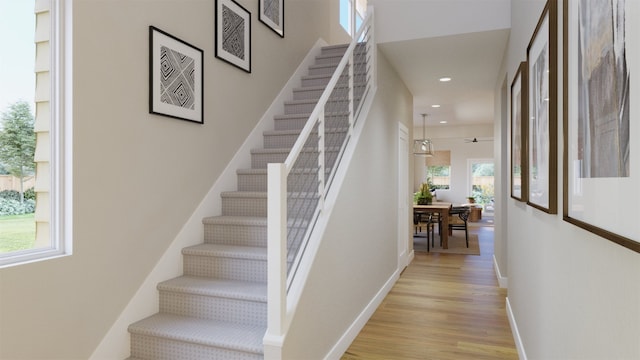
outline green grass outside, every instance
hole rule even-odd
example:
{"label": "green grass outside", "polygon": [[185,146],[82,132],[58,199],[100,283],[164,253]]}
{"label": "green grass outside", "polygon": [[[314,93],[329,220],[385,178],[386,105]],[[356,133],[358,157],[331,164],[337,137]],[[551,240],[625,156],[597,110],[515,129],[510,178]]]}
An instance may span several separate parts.
{"label": "green grass outside", "polygon": [[29,249],[33,248],[35,241],[35,226],[34,213],[21,215],[0,216],[0,253]]}

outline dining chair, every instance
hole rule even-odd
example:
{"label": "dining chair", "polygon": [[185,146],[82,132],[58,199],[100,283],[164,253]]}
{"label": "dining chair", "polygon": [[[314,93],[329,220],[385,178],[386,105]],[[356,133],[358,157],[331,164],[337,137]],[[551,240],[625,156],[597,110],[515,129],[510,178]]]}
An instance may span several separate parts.
{"label": "dining chair", "polygon": [[414,227],[415,235],[422,231],[422,227],[424,226],[426,234],[427,246],[428,253],[434,245],[434,240],[435,236],[434,231],[435,224],[434,217],[432,213],[428,213],[416,212],[414,215]]}
{"label": "dining chair", "polygon": [[449,213],[449,234],[452,234],[452,230],[464,230],[465,232],[466,247],[469,248],[468,231],[468,227],[467,225],[470,213],[470,208],[466,206],[459,207],[452,207]]}

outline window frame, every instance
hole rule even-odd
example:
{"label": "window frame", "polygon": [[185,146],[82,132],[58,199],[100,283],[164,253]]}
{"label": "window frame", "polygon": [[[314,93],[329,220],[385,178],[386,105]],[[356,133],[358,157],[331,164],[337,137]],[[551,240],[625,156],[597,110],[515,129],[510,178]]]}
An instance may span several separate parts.
{"label": "window frame", "polygon": [[[447,190],[451,190],[451,174],[452,168],[451,164],[447,165],[425,165],[426,167],[427,178],[431,177],[431,180],[433,184],[435,175],[432,175],[430,168],[435,167],[448,167],[448,171],[449,175],[447,176],[448,178],[448,183],[446,184],[447,188],[437,188],[436,190],[444,191]],[[435,183],[432,185],[436,185]]]}
{"label": "window frame", "polygon": [[[353,38],[355,36],[366,16],[366,5],[365,8],[365,13],[361,14],[358,10],[357,3],[358,0],[339,0],[339,22],[343,29]],[[343,16],[342,12],[343,8],[347,10],[346,23],[347,24],[343,23]]]}
{"label": "window frame", "polygon": [[50,33],[49,41],[50,53],[49,73],[50,81],[49,95],[50,121],[49,133],[50,143],[49,166],[50,170],[49,187],[49,247],[45,247],[12,252],[0,255],[0,268],[14,266],[71,255],[73,248],[72,232],[73,228],[73,201],[72,180],[73,168],[72,159],[73,149],[72,144],[73,126],[72,58],[72,0],[49,1]]}

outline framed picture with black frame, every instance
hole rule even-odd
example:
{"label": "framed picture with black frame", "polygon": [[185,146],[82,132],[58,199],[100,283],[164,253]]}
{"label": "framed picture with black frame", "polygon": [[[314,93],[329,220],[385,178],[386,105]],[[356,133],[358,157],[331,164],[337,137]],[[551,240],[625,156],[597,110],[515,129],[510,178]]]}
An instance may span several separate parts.
{"label": "framed picture with black frame", "polygon": [[192,45],[153,26],[149,26],[149,112],[151,113],[204,124],[203,87],[204,72],[203,65],[203,51]]}
{"label": "framed picture with black frame", "polygon": [[215,56],[220,59],[245,71],[251,74],[251,16],[250,12],[233,0],[216,0],[215,5]]}
{"label": "framed picture with black frame", "polygon": [[259,20],[273,31],[278,35],[284,39],[284,0],[259,0]]}
{"label": "framed picture with black frame", "polygon": [[640,202],[640,151],[632,142],[640,138],[640,126],[637,121],[640,107],[640,91],[632,85],[640,82],[633,68],[633,56],[638,53],[639,39],[632,31],[631,20],[640,18],[640,4],[635,0],[602,1],[594,3],[581,0],[563,0],[564,81],[563,94],[564,111],[563,116],[564,149],[563,182],[563,216],[564,220],[636,252],[640,252],[640,224],[637,207]]}
{"label": "framed picture with black frame", "polygon": [[550,214],[557,214],[557,208],[557,93],[557,9],[557,0],[548,0],[541,15],[527,49],[528,79],[528,128],[527,143],[528,187],[527,204],[535,208]]}
{"label": "framed picture with black frame", "polygon": [[511,197],[519,201],[526,202],[528,193],[527,182],[528,178],[527,163],[527,150],[528,102],[528,66],[526,62],[521,62],[517,70],[511,85]]}

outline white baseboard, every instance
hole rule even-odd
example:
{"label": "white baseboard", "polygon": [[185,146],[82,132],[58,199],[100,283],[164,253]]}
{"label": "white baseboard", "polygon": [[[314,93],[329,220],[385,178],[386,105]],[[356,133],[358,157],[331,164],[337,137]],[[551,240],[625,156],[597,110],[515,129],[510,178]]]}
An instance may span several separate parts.
{"label": "white baseboard", "polygon": [[519,357],[520,360],[527,360],[527,358],[523,343],[521,338],[519,332],[517,325],[511,306],[508,296],[506,299],[506,308],[507,314],[510,324],[514,340]]}
{"label": "white baseboard", "polygon": [[335,359],[340,359],[344,353],[349,347],[354,340],[382,302],[393,286],[399,278],[400,272],[396,271],[388,280],[364,309],[334,346],[324,359],[330,360]]}
{"label": "white baseboard", "polygon": [[494,270],[496,274],[496,275],[500,288],[508,288],[508,277],[506,277],[502,275],[496,258],[494,254],[493,256]]}

